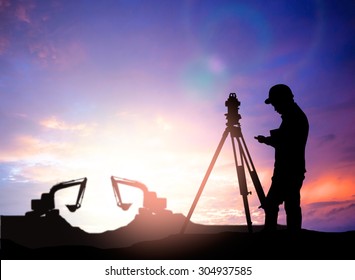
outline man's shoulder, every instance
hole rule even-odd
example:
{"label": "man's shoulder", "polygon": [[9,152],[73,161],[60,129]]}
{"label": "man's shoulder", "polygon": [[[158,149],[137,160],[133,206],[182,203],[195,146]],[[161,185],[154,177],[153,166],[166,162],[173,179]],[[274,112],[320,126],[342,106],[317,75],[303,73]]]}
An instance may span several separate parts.
{"label": "man's shoulder", "polygon": [[291,115],[295,115],[302,116],[305,118],[307,118],[306,114],[302,108],[296,103],[295,102],[291,111],[290,110]]}
{"label": "man's shoulder", "polygon": [[309,126],[307,115],[305,113],[300,107],[297,103],[294,103],[290,109],[286,113],[282,115],[283,122],[291,124],[293,123],[296,124],[303,126]]}

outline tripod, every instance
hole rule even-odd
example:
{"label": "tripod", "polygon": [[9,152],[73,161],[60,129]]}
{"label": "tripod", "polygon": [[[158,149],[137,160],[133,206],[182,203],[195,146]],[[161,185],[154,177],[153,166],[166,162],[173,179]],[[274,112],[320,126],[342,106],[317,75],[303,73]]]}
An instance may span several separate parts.
{"label": "tripod", "polygon": [[[231,93],[228,100],[226,101],[226,105],[228,108],[228,114],[226,114],[228,121],[226,124],[227,126],[224,132],[217,148],[205,175],[185,221],[180,233],[183,234],[190,220],[194,210],[206,184],[208,179],[228,135],[230,135],[232,144],[234,157],[239,185],[240,194],[243,198],[244,208],[249,232],[252,232],[252,223],[250,215],[249,205],[247,196],[252,193],[248,191],[245,173],[245,165],[246,165],[255,188],[261,205],[259,208],[262,208],[265,200],[265,195],[246,144],[242,134],[239,122],[240,118],[238,111],[240,103],[236,98],[235,93]],[[235,139],[237,141],[237,145],[239,152],[239,156],[237,153]]]}

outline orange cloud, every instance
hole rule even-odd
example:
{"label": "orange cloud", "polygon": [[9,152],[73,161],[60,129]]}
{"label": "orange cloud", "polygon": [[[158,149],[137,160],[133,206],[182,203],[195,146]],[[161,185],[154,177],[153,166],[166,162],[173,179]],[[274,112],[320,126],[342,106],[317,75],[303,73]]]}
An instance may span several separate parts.
{"label": "orange cloud", "polygon": [[354,182],[355,178],[350,176],[341,176],[338,174],[326,174],[313,181],[309,182],[306,181],[304,186],[302,190],[302,199],[304,203],[310,203],[324,201],[330,201],[345,200],[349,199],[355,195]]}
{"label": "orange cloud", "polygon": [[69,124],[65,122],[60,120],[56,117],[55,116],[51,116],[51,117],[44,119],[40,121],[40,125],[46,128],[56,130],[78,131],[87,131],[87,133],[90,129],[88,125],[86,124]]}
{"label": "orange cloud", "polygon": [[0,160],[4,161],[8,161],[27,160],[30,158],[42,157],[46,154],[48,155],[55,151],[56,151],[60,154],[67,149],[68,144],[64,143],[54,142],[48,142],[32,136],[26,135],[22,135],[17,137],[13,140],[13,144],[11,148],[2,152]]}

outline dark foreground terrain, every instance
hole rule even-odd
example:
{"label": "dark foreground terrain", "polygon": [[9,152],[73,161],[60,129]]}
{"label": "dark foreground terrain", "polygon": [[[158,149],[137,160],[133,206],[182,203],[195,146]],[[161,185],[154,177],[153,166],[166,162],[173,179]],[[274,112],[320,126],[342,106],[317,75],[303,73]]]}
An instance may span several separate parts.
{"label": "dark foreground terrain", "polygon": [[271,233],[261,232],[259,226],[254,227],[253,233],[249,233],[244,226],[206,226],[190,223],[185,232],[181,235],[180,230],[185,218],[180,214],[173,214],[165,219],[153,217],[138,217],[128,225],[113,231],[96,234],[89,234],[76,227],[71,227],[64,219],[59,216],[53,219],[43,219],[35,221],[29,221],[23,217],[2,217],[1,240],[1,259],[10,259],[15,260],[26,259],[41,260],[45,259],[54,260],[75,260],[146,259],[185,260],[194,259],[207,260],[222,259],[245,260],[276,260],[280,259],[291,260],[336,260],[353,259],[353,253],[355,249],[355,231],[343,232],[318,232],[304,229],[299,234],[291,234],[281,227],[278,231]]}

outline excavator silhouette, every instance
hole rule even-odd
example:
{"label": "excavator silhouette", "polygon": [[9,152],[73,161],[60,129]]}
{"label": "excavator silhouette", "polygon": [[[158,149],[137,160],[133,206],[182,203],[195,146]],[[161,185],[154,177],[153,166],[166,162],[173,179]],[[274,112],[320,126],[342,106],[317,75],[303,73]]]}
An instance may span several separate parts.
{"label": "excavator silhouette", "polygon": [[59,215],[59,210],[55,208],[55,200],[54,202],[55,193],[59,190],[73,186],[80,185],[80,186],[76,203],[72,205],[66,205],[70,212],[75,212],[81,205],[86,187],[87,179],[86,177],[83,178],[61,182],[55,185],[51,188],[49,193],[43,193],[40,199],[33,199],[31,202],[31,207],[32,211],[26,213],[25,216],[35,217],[55,215]]}
{"label": "excavator silhouette", "polygon": [[172,214],[172,211],[166,209],[167,205],[167,201],[166,198],[159,198],[155,192],[149,191],[146,185],[138,181],[130,180],[129,179],[111,176],[111,180],[114,193],[118,207],[125,211],[129,209],[132,203],[123,203],[119,189],[119,184],[122,184],[138,188],[138,189],[142,190],[143,194],[143,207],[139,209],[139,214],[144,215],[155,215],[168,214]]}

